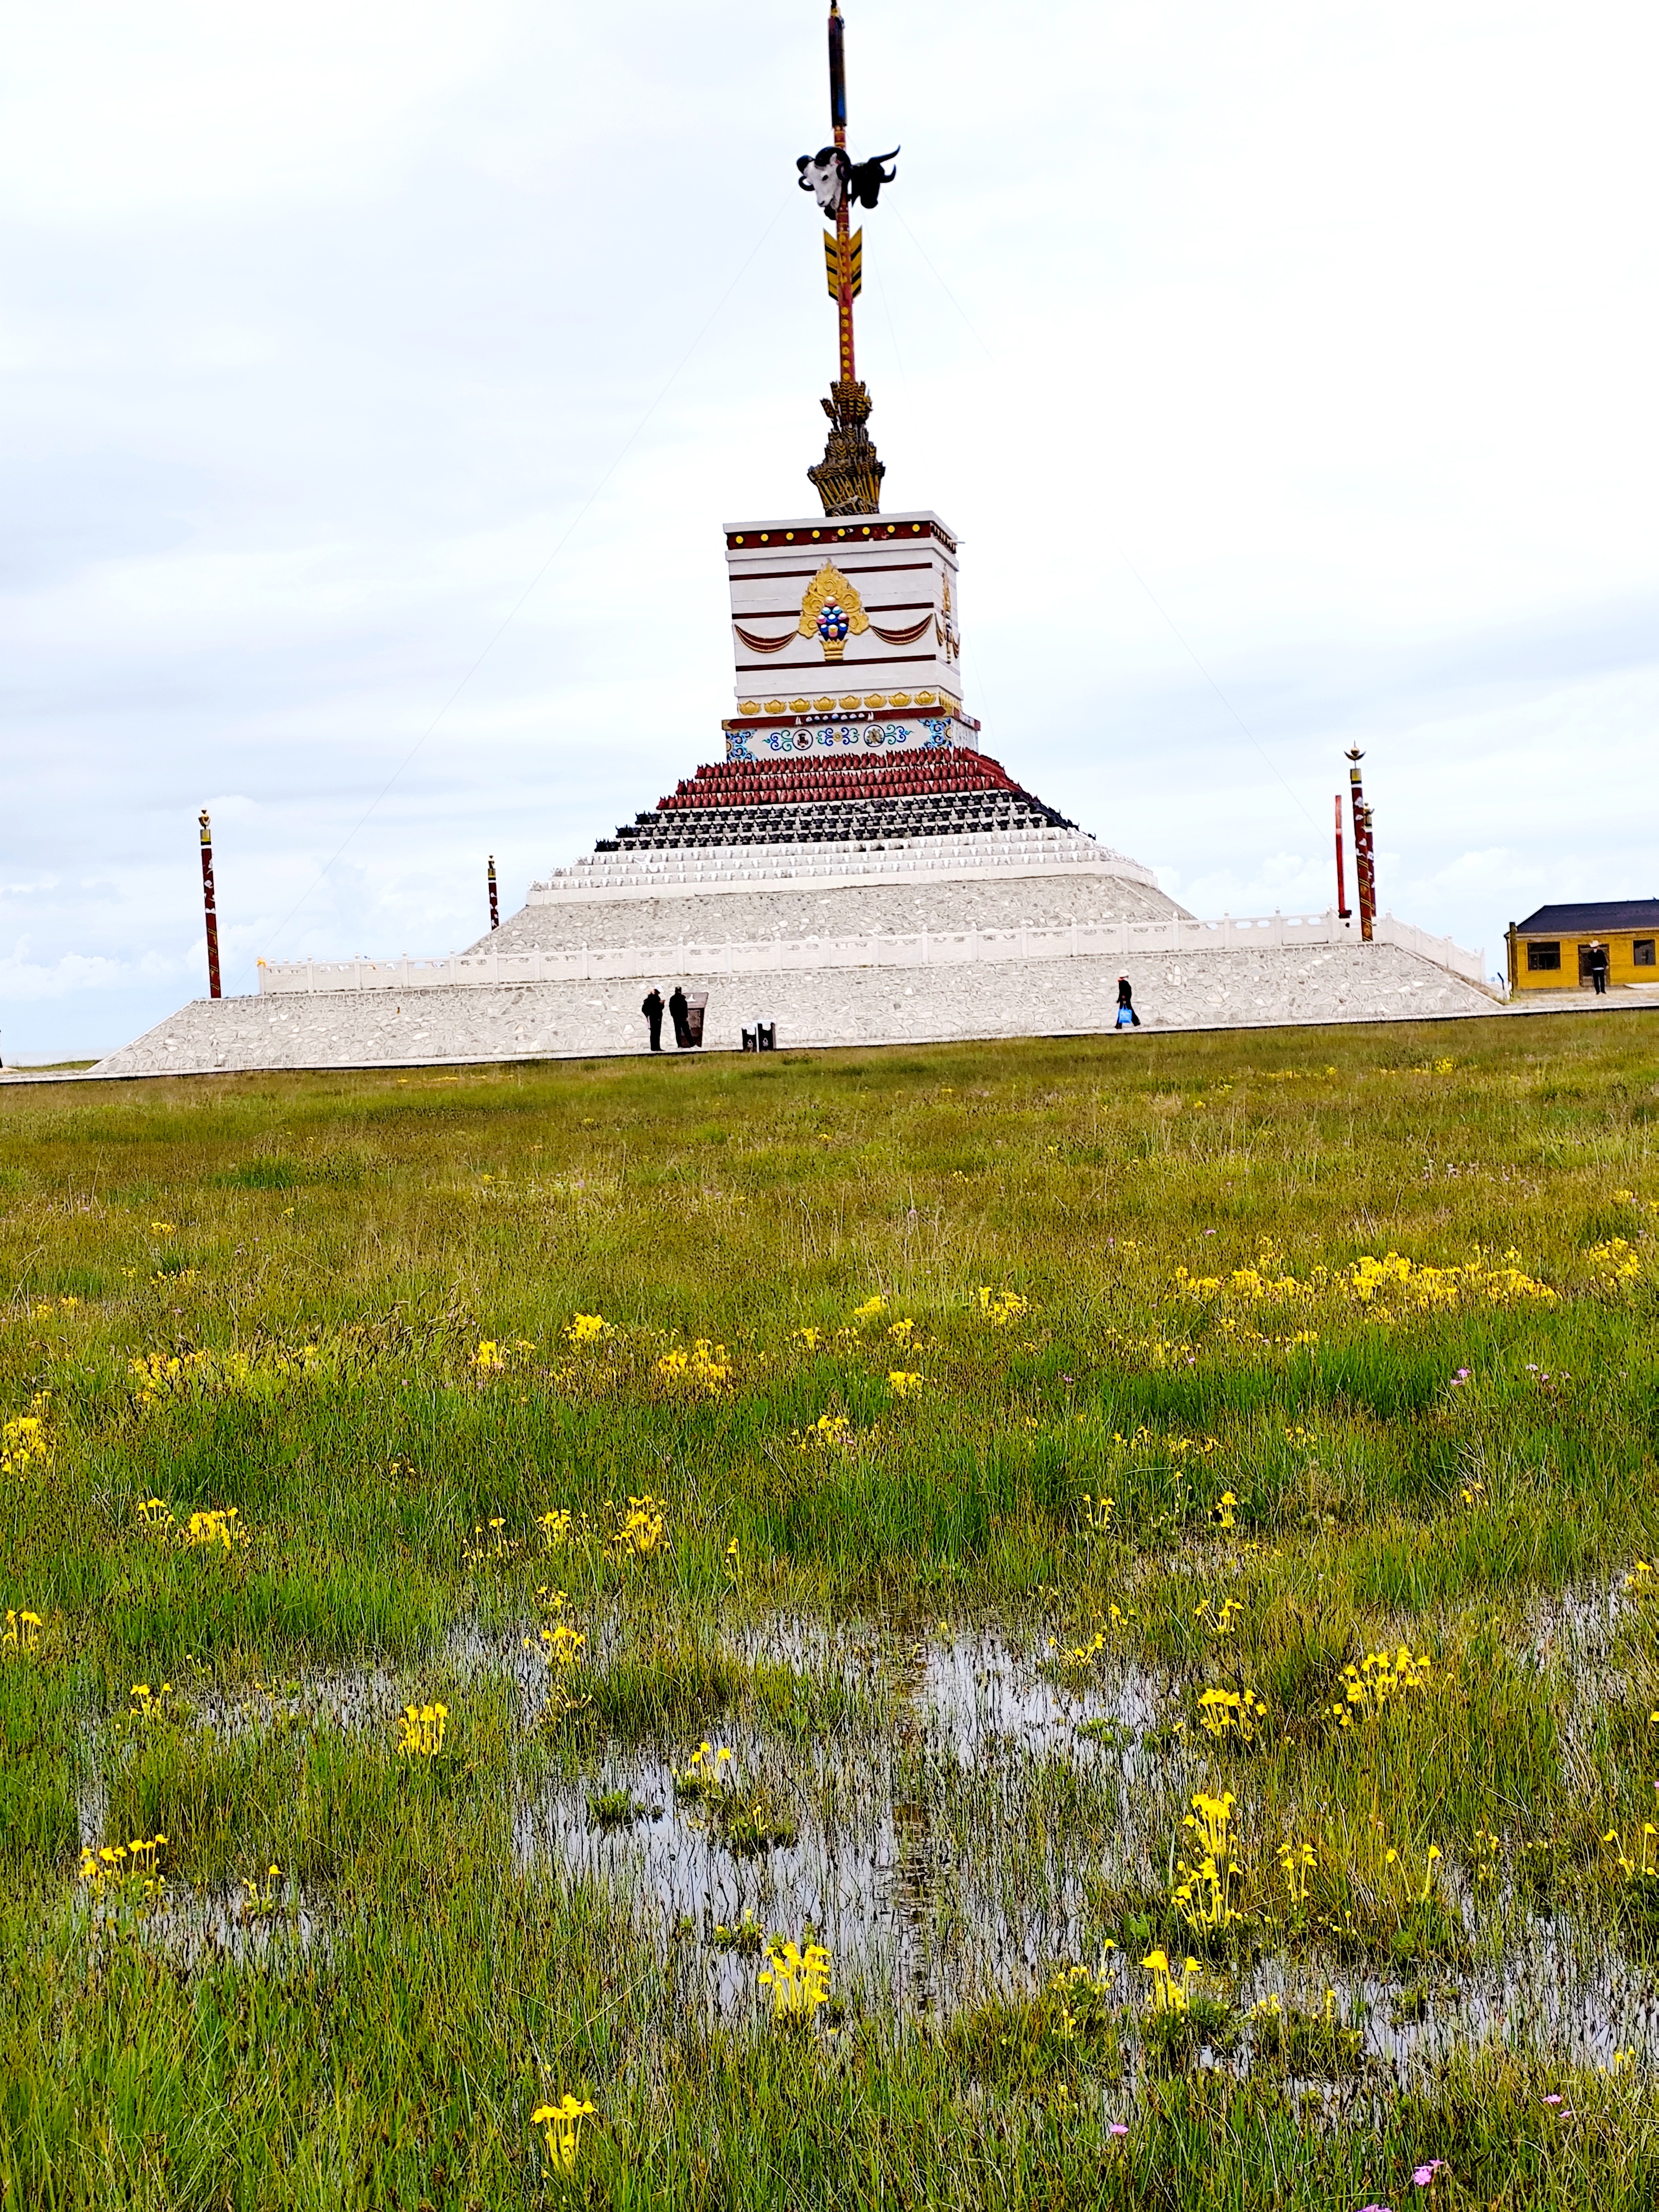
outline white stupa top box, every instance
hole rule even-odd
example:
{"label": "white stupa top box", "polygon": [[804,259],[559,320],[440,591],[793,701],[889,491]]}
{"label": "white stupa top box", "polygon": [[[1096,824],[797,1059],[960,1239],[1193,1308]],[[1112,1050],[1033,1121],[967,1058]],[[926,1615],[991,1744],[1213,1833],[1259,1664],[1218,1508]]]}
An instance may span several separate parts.
{"label": "white stupa top box", "polygon": [[726,723],[728,755],[744,758],[768,750],[769,737],[785,729],[821,726],[826,717],[864,733],[873,721],[883,726],[882,747],[975,743],[978,726],[962,714],[959,588],[956,535],[930,510],[838,519],[817,516],[728,524],[724,532],[731,594],[736,715]]}

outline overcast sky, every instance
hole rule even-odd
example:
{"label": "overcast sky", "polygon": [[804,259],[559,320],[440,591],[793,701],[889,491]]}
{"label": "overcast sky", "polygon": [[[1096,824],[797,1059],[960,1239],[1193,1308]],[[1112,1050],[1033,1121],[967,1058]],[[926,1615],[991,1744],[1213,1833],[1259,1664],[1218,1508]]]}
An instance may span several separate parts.
{"label": "overcast sky", "polygon": [[[227,1],[6,0],[0,100],[0,1043],[9,1061],[111,1048],[205,989],[195,814],[213,810],[227,989],[250,989],[258,956],[446,951],[485,927],[484,858],[496,854],[506,903],[720,751],[732,683],[720,524],[808,513],[836,340],[816,216],[793,162],[827,137],[823,1]],[[1659,18],[1608,0],[848,0],[851,142],[857,158],[902,142],[897,182],[866,216],[859,343],[890,507],[933,507],[961,536],[967,703],[1007,769],[1206,915],[1321,910],[1332,898],[1331,805],[1348,744],[1364,746],[1385,908],[1499,958],[1504,925],[1546,898],[1659,894],[1659,362],[1656,358]]]}

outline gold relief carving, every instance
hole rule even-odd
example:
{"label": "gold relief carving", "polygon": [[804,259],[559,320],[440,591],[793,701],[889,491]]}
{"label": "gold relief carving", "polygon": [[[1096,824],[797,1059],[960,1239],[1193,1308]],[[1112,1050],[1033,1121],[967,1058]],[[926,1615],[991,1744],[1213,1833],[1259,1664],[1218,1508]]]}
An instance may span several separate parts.
{"label": "gold relief carving", "polygon": [[817,698],[813,703],[815,711],[825,712],[832,710],[836,702],[827,696]]}
{"label": "gold relief carving", "polygon": [[789,701],[790,710],[796,713],[803,713],[809,710],[809,702],[805,698],[798,698]]}
{"label": "gold relief carving", "polygon": [[803,637],[818,637],[826,661],[841,660],[848,635],[861,635],[871,627],[859,592],[852,581],[827,560],[809,584],[803,598],[797,633]]}
{"label": "gold relief carving", "polygon": [[930,707],[937,703],[935,694],[930,691],[925,691],[916,695],[916,703],[921,706]]}
{"label": "gold relief carving", "polygon": [[761,710],[758,702],[751,700],[740,702],[738,711],[742,715],[753,715],[758,714]]}
{"label": "gold relief carving", "polygon": [[886,695],[878,694],[866,695],[864,702],[866,707],[875,709],[881,709],[887,705]]}
{"label": "gold relief carving", "polygon": [[769,714],[780,714],[785,711],[785,702],[781,699],[769,699],[765,703],[765,711]]}
{"label": "gold relief carving", "polygon": [[909,693],[901,691],[890,695],[890,703],[893,707],[901,708],[908,707],[911,703]]}
{"label": "gold relief carving", "polygon": [[843,709],[856,709],[860,703],[859,695],[853,694],[842,696],[838,702]]}

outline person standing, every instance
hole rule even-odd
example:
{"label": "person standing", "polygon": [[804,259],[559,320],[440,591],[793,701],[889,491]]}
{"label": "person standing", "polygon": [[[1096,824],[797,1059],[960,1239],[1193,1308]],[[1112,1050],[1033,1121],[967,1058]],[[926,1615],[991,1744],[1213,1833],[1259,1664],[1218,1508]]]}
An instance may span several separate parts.
{"label": "person standing", "polygon": [[672,1022],[677,1047],[682,1050],[690,1048],[691,1042],[688,1018],[689,1003],[682,984],[677,983],[668,1002],[668,1011]]}
{"label": "person standing", "polygon": [[1608,948],[1600,942],[1593,941],[1589,948],[1589,966],[1594,991],[1598,995],[1605,994],[1607,985],[1609,962]]}
{"label": "person standing", "polygon": [[1140,1019],[1133,1006],[1132,986],[1128,978],[1121,975],[1118,981],[1118,994],[1115,1026],[1120,1029],[1140,1026]]}
{"label": "person standing", "polygon": [[653,983],[642,1003],[641,1011],[647,1021],[649,1035],[649,1050],[653,1053],[661,1053],[661,1030],[665,1006],[659,988]]}

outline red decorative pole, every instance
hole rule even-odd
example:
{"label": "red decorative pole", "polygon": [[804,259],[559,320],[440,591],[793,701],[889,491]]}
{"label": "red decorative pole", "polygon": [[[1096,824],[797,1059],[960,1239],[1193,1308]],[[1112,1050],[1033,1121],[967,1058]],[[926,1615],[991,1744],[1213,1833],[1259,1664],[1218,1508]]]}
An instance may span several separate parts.
{"label": "red decorative pole", "polygon": [[210,998],[221,999],[222,991],[210,816],[204,808],[199,816],[207,954]]}
{"label": "red decorative pole", "polygon": [[1371,810],[1364,797],[1358,762],[1364,757],[1358,749],[1351,749],[1345,757],[1350,761],[1351,802],[1352,809],[1356,872],[1363,941],[1372,941],[1376,908],[1373,835]]}
{"label": "red decorative pole", "polygon": [[1350,919],[1352,910],[1346,905],[1345,875],[1342,800],[1339,791],[1334,799],[1335,856],[1339,920]]}
{"label": "red decorative pole", "polygon": [[488,861],[488,891],[490,927],[493,931],[500,926],[495,867],[493,854]]}

